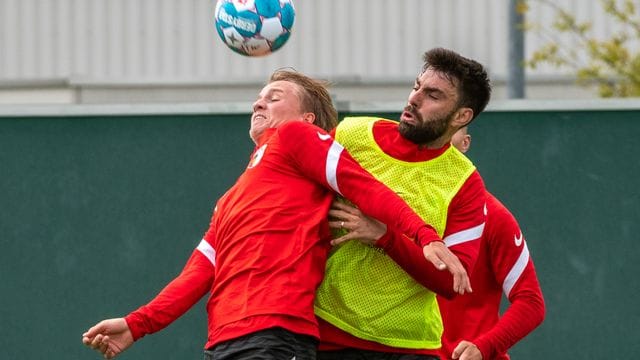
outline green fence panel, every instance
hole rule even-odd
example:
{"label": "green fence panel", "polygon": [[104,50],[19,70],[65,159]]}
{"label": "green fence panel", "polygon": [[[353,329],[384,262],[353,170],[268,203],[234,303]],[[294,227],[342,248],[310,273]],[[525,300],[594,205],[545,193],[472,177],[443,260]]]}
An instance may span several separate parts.
{"label": "green fence panel", "polygon": [[[81,333],[101,318],[122,316],[150,299],[178,273],[207,229],[214,203],[245,168],[251,148],[246,114],[160,115],[129,115],[0,117],[0,214],[0,345],[5,359],[99,359],[99,355],[81,345]],[[513,211],[522,227],[541,282],[547,306],[547,316],[542,326],[510,351],[514,359],[633,358],[640,350],[640,287],[635,277],[640,273],[640,205],[640,162],[636,156],[640,126],[640,110],[488,111],[471,124],[473,142],[469,157],[476,163],[489,189]],[[120,359],[200,359],[207,333],[204,300],[166,330],[146,338],[122,355]],[[384,117],[397,118],[398,113],[382,113]]]}
{"label": "green fence panel", "polygon": [[[0,298],[0,342],[4,359],[99,359],[99,355],[81,345],[81,334],[98,320],[123,315],[149,300],[178,273],[207,229],[215,202],[245,168],[251,147],[246,116],[203,116],[120,116],[53,118],[0,118],[0,163],[4,173],[0,178],[0,229],[2,248],[0,255],[0,283],[3,289]],[[206,317],[203,300],[183,318],[161,333],[144,339],[121,357],[124,359],[201,359],[206,336]]]}

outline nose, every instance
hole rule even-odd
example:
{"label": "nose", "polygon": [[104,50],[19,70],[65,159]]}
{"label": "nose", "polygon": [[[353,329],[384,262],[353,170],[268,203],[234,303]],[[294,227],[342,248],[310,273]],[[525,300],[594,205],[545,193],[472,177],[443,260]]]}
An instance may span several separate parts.
{"label": "nose", "polygon": [[410,105],[416,107],[419,101],[420,92],[416,91],[412,91],[409,96],[408,99],[408,105]]}
{"label": "nose", "polygon": [[262,98],[258,98],[253,104],[252,107],[254,112],[258,110],[266,109],[265,108],[265,103],[263,99]]}

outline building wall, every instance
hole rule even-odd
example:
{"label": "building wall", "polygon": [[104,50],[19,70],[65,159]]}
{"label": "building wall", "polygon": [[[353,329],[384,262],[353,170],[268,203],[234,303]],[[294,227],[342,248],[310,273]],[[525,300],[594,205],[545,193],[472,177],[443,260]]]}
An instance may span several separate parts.
{"label": "building wall", "polygon": [[[0,103],[44,101],[62,103],[226,101],[258,89],[272,70],[282,67],[292,67],[311,75],[331,79],[335,85],[336,96],[345,100],[404,98],[421,63],[421,55],[427,49],[437,46],[452,48],[487,65],[498,90],[496,96],[502,96],[507,70],[507,13],[509,0],[395,0],[294,0],[297,15],[293,34],[286,46],[271,56],[259,58],[246,58],[231,52],[217,36],[212,23],[214,0],[0,0]],[[590,97],[591,93],[574,87],[568,72],[546,67],[535,71],[527,70],[530,98],[544,98],[557,86],[564,87],[562,93],[569,97]],[[598,33],[611,33],[611,25],[600,10],[600,3],[571,0],[554,1],[595,22]],[[552,18],[551,9],[530,0],[529,21],[545,23]],[[532,33],[526,33],[527,53],[531,53],[545,39]]]}

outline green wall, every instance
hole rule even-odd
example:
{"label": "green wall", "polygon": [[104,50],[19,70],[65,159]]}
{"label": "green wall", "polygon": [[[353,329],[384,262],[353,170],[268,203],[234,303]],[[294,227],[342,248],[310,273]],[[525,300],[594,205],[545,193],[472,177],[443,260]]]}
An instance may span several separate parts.
{"label": "green wall", "polygon": [[[248,137],[247,114],[0,116],[0,213],[0,345],[5,359],[99,359],[99,355],[81,346],[81,333],[100,319],[121,316],[149,300],[168,281],[177,274],[207,228],[214,203],[244,169],[252,144]],[[481,171],[488,188],[510,208],[521,224],[536,266],[547,304],[547,316],[543,325],[511,351],[514,359],[633,358],[640,350],[640,283],[636,277],[640,273],[639,216],[640,192],[637,188],[640,166],[636,153],[640,131],[640,110],[558,111],[487,111],[472,124],[473,145],[469,155]],[[120,359],[200,359],[207,333],[204,300],[163,332],[147,337],[125,353]],[[395,119],[397,113],[382,114]]]}
{"label": "green wall", "polygon": [[640,161],[637,156],[640,131],[640,111],[554,111],[550,112],[505,112],[488,114],[474,126],[474,140],[470,154],[484,175],[487,186],[511,208],[521,224],[537,269],[547,306],[546,320],[540,328],[512,351],[515,359],[619,359],[636,357],[640,350],[640,266],[640,181]]}
{"label": "green wall", "polygon": [[[207,228],[215,201],[233,183],[246,164],[251,147],[246,116],[124,116],[33,118],[0,118],[0,163],[3,170],[0,179],[0,229],[2,248],[0,255],[0,341],[3,359],[100,359],[99,355],[81,346],[81,334],[98,320],[122,315],[149,300],[169,280],[179,272]],[[122,359],[202,359],[202,345],[206,339],[206,317],[203,301],[166,331],[143,340],[123,355]]]}

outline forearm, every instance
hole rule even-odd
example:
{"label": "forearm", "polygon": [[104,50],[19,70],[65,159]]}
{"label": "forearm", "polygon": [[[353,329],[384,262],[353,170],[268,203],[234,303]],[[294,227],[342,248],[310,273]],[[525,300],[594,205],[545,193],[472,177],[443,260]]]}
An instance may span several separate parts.
{"label": "forearm", "polygon": [[442,240],[433,227],[428,224],[401,198],[385,185],[374,178],[370,174],[358,167],[349,168],[345,166],[341,178],[344,184],[342,191],[343,195],[352,202],[365,214],[386,224],[391,231],[405,234],[410,240],[415,241],[419,246],[424,246],[434,241]]}
{"label": "forearm", "polygon": [[483,358],[491,358],[497,354],[504,353],[510,348],[529,334],[542,323],[545,315],[545,307],[543,299],[540,292],[525,290],[514,296],[513,301],[497,323],[492,329],[472,341],[479,348],[483,355]]}

